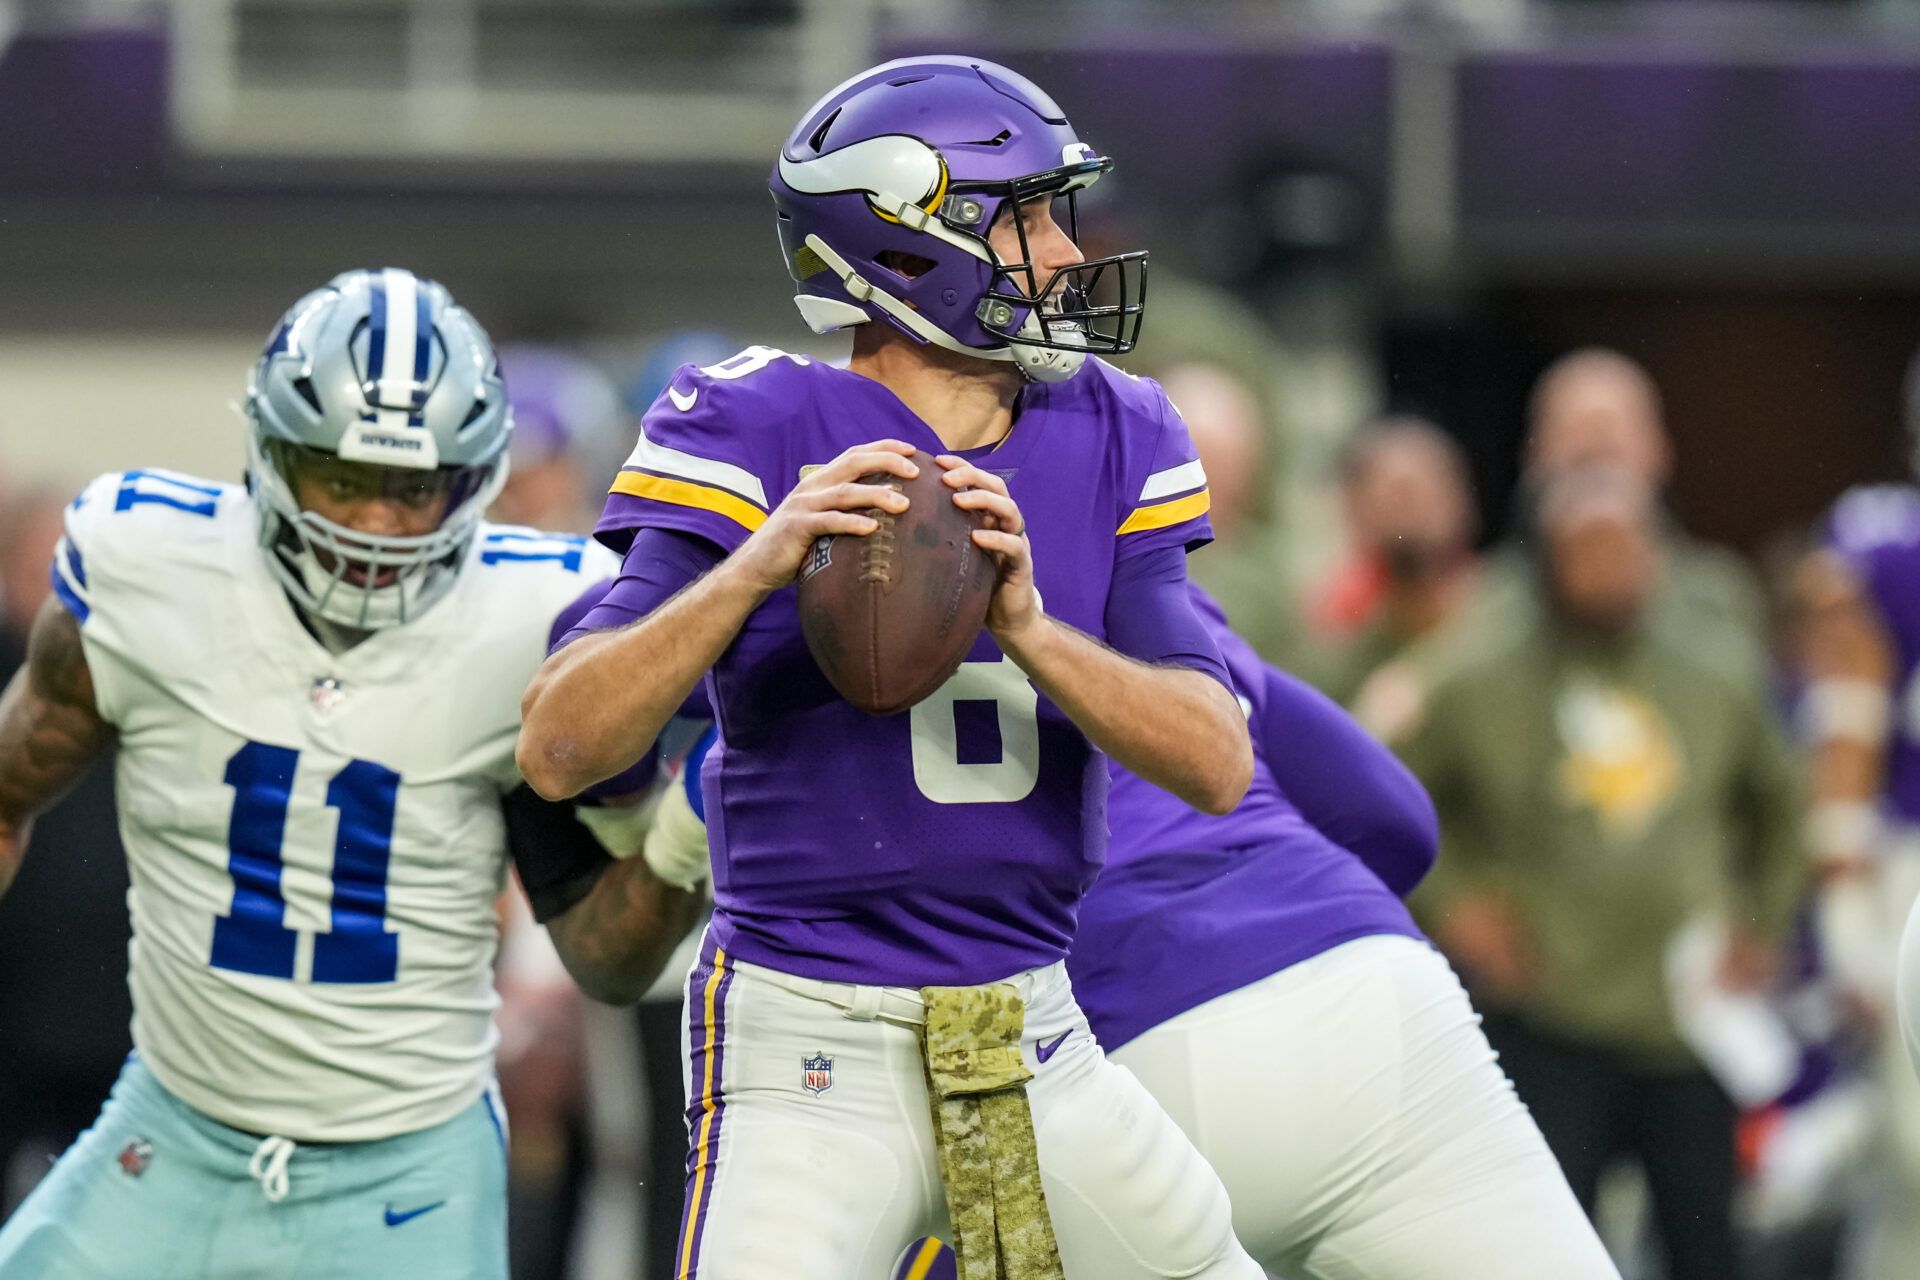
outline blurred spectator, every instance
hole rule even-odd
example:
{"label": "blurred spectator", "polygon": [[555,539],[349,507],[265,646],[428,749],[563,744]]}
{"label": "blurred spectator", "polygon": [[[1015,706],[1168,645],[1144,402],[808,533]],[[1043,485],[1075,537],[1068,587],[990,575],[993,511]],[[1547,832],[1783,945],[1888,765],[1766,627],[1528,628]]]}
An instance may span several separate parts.
{"label": "blurred spectator", "polygon": [[1468,601],[1479,577],[1473,547],[1479,525],[1465,456],[1456,442],[1437,426],[1418,418],[1393,417],[1368,427],[1351,442],[1342,463],[1341,482],[1351,547],[1350,556],[1329,575],[1311,611],[1319,634],[1335,649],[1320,683],[1336,700],[1350,702],[1368,676],[1415,641],[1447,623]]}
{"label": "blurred spectator", "polygon": [[[37,819],[20,872],[0,908],[0,1218],[13,1209],[81,1130],[92,1123],[129,1050],[131,1009],[125,981],[130,926],[125,905],[129,882],[117,830],[111,762],[101,761],[63,800]],[[63,498],[51,493],[24,493],[0,502],[0,682],[11,678],[24,661],[28,629],[50,591],[48,571],[62,526]]]}
{"label": "blurred spectator", "polygon": [[51,491],[30,491],[0,495],[0,614],[19,637],[24,637],[36,613],[51,591],[49,573],[54,548],[63,530],[64,499]]}
{"label": "blurred spectator", "polygon": [[1655,496],[1643,478],[1616,467],[1559,470],[1538,494],[1543,569],[1526,587],[1534,605],[1440,639],[1450,652],[1432,661],[1422,703],[1399,746],[1431,791],[1442,818],[1444,855],[1414,904],[1487,1013],[1486,1032],[1590,1213],[1603,1171],[1625,1157],[1642,1166],[1669,1280],[1725,1280],[1739,1275],[1730,1221],[1735,1179],[1735,1105],[1682,1031],[1672,986],[1683,939],[1710,938],[1706,969],[1720,988],[1738,993],[1765,986],[1803,885],[1799,770],[1757,673],[1686,631],[1669,628],[1656,605],[1665,560]]}
{"label": "blurred spectator", "polygon": [[[1141,346],[1120,362],[1130,372],[1160,380],[1192,433],[1208,473],[1217,541],[1190,559],[1189,571],[1226,604],[1241,633],[1267,661],[1286,665],[1298,659],[1303,639],[1297,608],[1297,565],[1313,560],[1325,538],[1322,531],[1290,506],[1297,492],[1311,490],[1317,477],[1295,474],[1301,441],[1280,412],[1292,369],[1260,314],[1234,295],[1180,274],[1156,259]],[[1091,256],[1133,248],[1139,241],[1109,214],[1083,222],[1082,249]],[[1222,481],[1229,487],[1226,529],[1220,523]],[[1098,196],[1111,199],[1121,192],[1096,189]],[[1242,465],[1252,468],[1244,474],[1228,474]]]}
{"label": "blurred spectator", "polygon": [[[1806,557],[1799,576],[1801,724],[1813,751],[1814,806],[1810,830],[1823,881],[1819,899],[1820,944],[1832,977],[1847,995],[1876,1046],[1876,1072],[1885,1095],[1877,1191],[1862,1219],[1858,1276],[1874,1279],[1920,1273],[1920,1080],[1915,1079],[1894,1020],[1894,980],[1901,929],[1920,892],[1920,728],[1911,709],[1916,669],[1920,669],[1920,491],[1908,484],[1852,489],[1834,506],[1822,548]],[[1909,403],[1910,424],[1920,440],[1920,403]],[[1916,359],[1910,394],[1920,393],[1920,359]]]}
{"label": "blurred spectator", "polygon": [[1242,634],[1264,654],[1288,646],[1293,631],[1280,605],[1284,595],[1281,570],[1273,553],[1272,533],[1264,518],[1267,440],[1259,400],[1245,382],[1228,369],[1212,362],[1197,361],[1170,365],[1158,377],[1185,422],[1207,475],[1216,543],[1192,558],[1189,568],[1194,579],[1216,596],[1236,619],[1247,619]]}
{"label": "blurred spectator", "polygon": [[[1522,489],[1523,502],[1569,469],[1602,463],[1629,471],[1662,497],[1672,477],[1674,458],[1658,387],[1644,368],[1620,353],[1600,348],[1582,348],[1559,359],[1540,376],[1531,396]],[[1765,598],[1754,572],[1732,551],[1693,539],[1668,520],[1662,530],[1663,558],[1669,589],[1666,595],[1689,620],[1719,619],[1750,641],[1755,657],[1765,648]],[[1530,572],[1511,555],[1503,558],[1507,572],[1526,578]]]}
{"label": "blurred spectator", "polygon": [[511,469],[507,483],[490,514],[501,522],[569,532],[589,532],[598,517],[611,476],[632,441],[618,393],[612,381],[588,360],[559,348],[512,344],[501,349],[500,362],[515,422],[511,448]]}
{"label": "blurred spectator", "polygon": [[1259,403],[1251,391],[1228,371],[1216,365],[1195,362],[1175,366],[1161,375],[1162,388],[1178,407],[1207,470],[1211,521],[1218,539],[1229,543],[1245,535],[1247,526],[1258,520],[1265,448]]}

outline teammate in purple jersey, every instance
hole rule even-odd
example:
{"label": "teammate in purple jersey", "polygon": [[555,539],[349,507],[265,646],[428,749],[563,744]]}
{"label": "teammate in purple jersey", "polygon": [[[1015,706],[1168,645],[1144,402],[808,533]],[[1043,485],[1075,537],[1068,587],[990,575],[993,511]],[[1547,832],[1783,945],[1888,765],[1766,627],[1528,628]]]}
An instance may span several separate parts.
{"label": "teammate in purple jersey", "polygon": [[[1865,1274],[1901,1274],[1920,1251],[1920,1081],[1914,1077],[1920,1043],[1920,915],[1908,922],[1920,899],[1920,490],[1908,484],[1857,488],[1841,496],[1827,521],[1823,546],[1804,565],[1799,579],[1804,635],[1800,722],[1813,747],[1814,802],[1809,827],[1821,876],[1817,901],[1820,945],[1832,976],[1879,1034],[1876,1068],[1892,1122],[1886,1125],[1879,1191],[1861,1234]],[[1908,421],[1920,466],[1920,357],[1909,376]],[[1903,924],[1910,940],[1901,946]]]}
{"label": "teammate in purple jersey", "polygon": [[[847,81],[808,112],[782,149],[771,184],[802,315],[820,332],[855,326],[852,365],[844,370],[758,346],[718,365],[680,371],[647,416],[597,533],[626,556],[622,578],[528,689],[519,759],[542,794],[571,795],[632,764],[703,675],[721,731],[702,776],[713,835],[716,915],[688,992],[691,1155],[679,1274],[717,1278],[878,1275],[947,1216],[920,1027],[954,987],[1018,994],[994,1060],[1019,1066],[1032,1128],[983,1165],[995,1189],[954,1204],[968,1221],[1037,1163],[1046,1212],[997,1225],[1055,1267],[1045,1217],[1069,1276],[1258,1277],[1258,1268],[1233,1239],[1225,1191],[1174,1124],[1084,1036],[1063,1052],[1037,1052],[1082,1023],[1062,966],[1077,903],[1103,861],[1107,755],[1204,810],[1227,812],[1247,789],[1252,751],[1220,657],[1186,594],[1184,552],[1209,540],[1205,477],[1180,419],[1157,388],[1088,357],[1131,349],[1141,317],[1144,253],[1085,262],[1071,235],[1073,195],[1112,165],[1076,137],[1053,100],[1013,71],[949,56],[893,62]],[[873,719],[838,698],[804,649],[790,584],[816,538],[865,536],[906,498],[858,478],[873,471],[911,477],[916,448],[937,455],[955,504],[988,517],[974,537],[999,568],[986,631],[953,680],[904,716]]]}
{"label": "teammate in purple jersey", "polygon": [[1335,1280],[1524,1280],[1618,1276],[1537,1129],[1495,1061],[1466,995],[1444,959],[1425,942],[1400,901],[1432,865],[1439,841],[1432,806],[1413,775],[1329,699],[1260,660],[1230,628],[1217,603],[1193,590],[1248,710],[1255,752],[1254,780],[1239,808],[1226,816],[1205,816],[1115,765],[1108,811],[1113,834],[1107,869],[1083,905],[1069,969],[1093,1035],[1156,1096],[1223,1178],[1233,1200],[1236,1235],[1264,1265],[1285,1275]]}

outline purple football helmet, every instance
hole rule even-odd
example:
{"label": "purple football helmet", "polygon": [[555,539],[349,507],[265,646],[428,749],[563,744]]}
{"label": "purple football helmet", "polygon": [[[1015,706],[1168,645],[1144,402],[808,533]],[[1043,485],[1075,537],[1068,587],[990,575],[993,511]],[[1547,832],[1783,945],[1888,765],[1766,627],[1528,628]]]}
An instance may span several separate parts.
{"label": "purple football helmet", "polygon": [[849,79],[809,109],[784,145],[770,180],[781,241],[803,316],[817,333],[882,319],[926,343],[982,358],[1014,361],[1031,379],[1052,382],[1073,376],[1088,353],[1123,354],[1135,346],[1144,309],[1146,252],[1140,251],[1082,262],[1039,280],[1021,228],[1021,262],[1002,262],[986,237],[1007,202],[1066,198],[1068,235],[1078,236],[1074,194],[1107,173],[1113,162],[1079,140],[1054,100],[1021,75],[977,58],[935,56],[892,61]]}

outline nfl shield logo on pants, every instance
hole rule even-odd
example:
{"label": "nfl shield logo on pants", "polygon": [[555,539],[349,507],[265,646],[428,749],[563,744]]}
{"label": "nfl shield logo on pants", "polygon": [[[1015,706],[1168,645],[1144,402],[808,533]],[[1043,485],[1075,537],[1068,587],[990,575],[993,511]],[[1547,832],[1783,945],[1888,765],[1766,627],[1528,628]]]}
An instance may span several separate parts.
{"label": "nfl shield logo on pants", "polygon": [[810,1093],[817,1095],[823,1094],[831,1088],[833,1083],[833,1059],[817,1054],[813,1056],[803,1057],[803,1088]]}

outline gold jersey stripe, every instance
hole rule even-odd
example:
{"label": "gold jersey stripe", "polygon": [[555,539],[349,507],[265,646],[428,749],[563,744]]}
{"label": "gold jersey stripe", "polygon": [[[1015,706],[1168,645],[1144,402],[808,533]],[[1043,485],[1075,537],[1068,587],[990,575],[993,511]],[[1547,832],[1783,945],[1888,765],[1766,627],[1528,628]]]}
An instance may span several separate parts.
{"label": "gold jersey stripe", "polygon": [[766,513],[749,501],[722,489],[664,477],[623,470],[616,477],[609,491],[713,512],[731,519],[751,532],[757,530],[767,519]]}
{"label": "gold jersey stripe", "polygon": [[1136,508],[1118,530],[1117,536],[1167,527],[1196,517],[1208,511],[1210,506],[1210,492],[1203,488],[1198,492],[1172,501]]}

